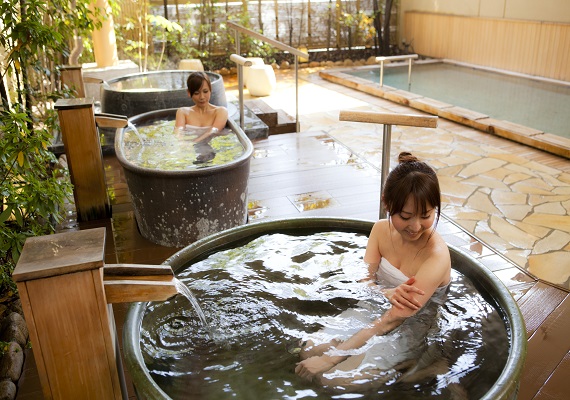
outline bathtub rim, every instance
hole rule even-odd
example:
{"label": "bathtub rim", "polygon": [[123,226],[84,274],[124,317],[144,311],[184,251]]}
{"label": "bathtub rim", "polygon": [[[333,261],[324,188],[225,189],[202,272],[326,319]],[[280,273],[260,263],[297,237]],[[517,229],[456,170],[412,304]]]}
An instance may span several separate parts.
{"label": "bathtub rim", "polygon": [[[493,289],[492,297],[496,307],[506,325],[510,347],[504,368],[494,384],[479,400],[516,399],[527,351],[526,327],[520,310],[509,291],[494,273],[464,251],[452,245],[448,244],[452,258],[459,256],[468,259],[473,265],[459,272],[469,277],[479,290],[481,286],[486,290]],[[170,265],[175,273],[191,261],[198,261],[217,251],[234,245],[247,239],[251,240],[261,235],[272,233],[298,232],[304,230],[308,232],[329,231],[335,230],[369,234],[375,221],[360,219],[332,217],[299,217],[255,222],[212,234],[185,247],[164,261],[163,265]],[[149,302],[140,302],[129,305],[123,327],[123,349],[125,360],[125,365],[132,377],[133,385],[137,382],[139,386],[134,388],[138,397],[140,393],[145,398],[158,398],[171,399],[152,378],[145,365],[140,347],[140,330],[145,310]]]}
{"label": "bathtub rim", "polygon": [[[213,84],[212,76],[216,76],[216,83],[218,79],[223,81],[223,76],[215,72],[207,71],[185,70],[159,70],[157,71],[137,72],[119,76],[106,80],[102,81],[102,90],[111,91],[119,93],[126,93],[130,90],[119,90],[111,86],[112,84],[137,77],[140,77],[148,75],[170,74],[175,73],[183,73],[187,74],[194,72],[203,72],[207,74]],[[187,87],[185,86],[179,88],[175,88],[168,90],[159,90],[153,91],[152,88],[147,88],[149,92],[157,93],[158,92],[164,93],[170,91],[187,91]]]}
{"label": "bathtub rim", "polygon": [[[254,147],[252,142],[238,124],[228,117],[226,127],[235,133],[244,148],[243,154],[236,159],[224,164],[217,165],[200,168],[184,170],[161,170],[139,166],[126,159],[124,155],[122,144],[123,139],[126,128],[117,128],[114,142],[115,154],[121,166],[136,174],[146,175],[158,177],[182,177],[186,175],[199,176],[205,176],[218,173],[223,170],[237,168],[244,164],[249,162],[253,154]],[[159,110],[151,111],[135,115],[127,120],[136,125],[137,121],[148,117],[163,118],[173,116],[174,118],[178,108],[170,108]]]}

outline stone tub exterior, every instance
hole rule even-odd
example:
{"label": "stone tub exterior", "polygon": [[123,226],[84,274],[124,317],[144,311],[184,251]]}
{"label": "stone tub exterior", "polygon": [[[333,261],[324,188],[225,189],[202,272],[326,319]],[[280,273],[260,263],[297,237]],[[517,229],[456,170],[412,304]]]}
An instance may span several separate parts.
{"label": "stone tub exterior", "polygon": [[[227,127],[233,131],[244,148],[243,154],[238,158],[225,164],[184,171],[165,171],[137,166],[126,159],[122,148],[123,130],[118,130],[115,139],[115,149],[117,157],[124,170],[135,213],[137,224],[142,236],[154,243],[169,247],[183,247],[210,234],[244,224],[247,220],[247,190],[250,162],[253,152],[253,144],[234,121],[228,120]],[[141,114],[129,120],[136,125],[145,125],[157,119],[175,119],[176,108]]]}
{"label": "stone tub exterior", "polygon": [[[189,74],[196,71],[184,70],[168,70],[164,71],[156,71],[126,75],[104,82],[101,87],[101,112],[122,115],[130,118],[140,114],[157,110],[194,105],[194,103],[187,93],[187,81]],[[213,72],[206,72],[211,81],[212,89],[211,104],[227,107],[227,102],[223,80],[221,75]]]}
{"label": "stone tub exterior", "polygon": [[[449,245],[453,268],[470,279],[480,293],[490,301],[503,319],[509,336],[510,346],[506,363],[501,374],[487,392],[479,399],[490,400],[500,399],[509,400],[516,399],[527,350],[526,332],[521,312],[507,288],[503,284],[493,273],[465,252]],[[206,257],[212,253],[229,249],[250,241],[262,235],[275,233],[292,234],[314,232],[341,231],[368,234],[375,221],[330,217],[307,217],[303,218],[277,219],[252,223],[214,234],[184,248],[166,260],[164,264],[171,266],[176,275],[188,266]],[[153,379],[148,370],[140,348],[141,334],[141,325],[148,303],[140,302],[131,304],[126,315],[123,334],[125,365],[131,376],[139,397],[143,399],[171,399]]]}

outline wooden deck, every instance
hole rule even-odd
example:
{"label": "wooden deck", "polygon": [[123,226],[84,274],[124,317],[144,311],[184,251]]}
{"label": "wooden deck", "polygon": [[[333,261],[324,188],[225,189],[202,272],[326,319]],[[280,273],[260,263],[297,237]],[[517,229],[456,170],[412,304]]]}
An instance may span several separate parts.
{"label": "wooden deck", "polygon": [[[298,134],[282,134],[256,142],[249,184],[250,220],[300,216],[325,215],[376,220],[378,213],[379,172],[323,132],[306,132]],[[523,314],[528,335],[528,351],[518,399],[570,399],[570,292],[536,279],[473,237],[444,216],[437,228],[448,243],[465,250],[495,273],[511,291]],[[122,169],[114,157],[107,157],[105,171],[113,205],[113,218],[74,226],[71,220],[69,229],[86,229],[102,226],[107,228],[106,263],[132,263],[159,264],[179,249],[155,245],[141,237],[137,229],[128,191]],[[27,349],[24,373],[19,384],[18,399],[43,399],[31,351]],[[120,338],[126,304],[113,305]],[[130,399],[135,397],[128,371],[124,371]]]}

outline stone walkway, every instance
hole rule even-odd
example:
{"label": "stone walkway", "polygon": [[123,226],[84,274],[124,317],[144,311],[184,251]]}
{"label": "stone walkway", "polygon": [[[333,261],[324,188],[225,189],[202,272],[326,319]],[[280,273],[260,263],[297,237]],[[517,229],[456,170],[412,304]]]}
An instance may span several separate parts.
{"label": "stone walkway", "polygon": [[[410,151],[436,168],[442,187],[445,215],[482,241],[536,277],[565,288],[570,288],[570,161],[566,159],[447,120],[440,118],[436,129],[393,126],[392,130],[391,166],[400,151]],[[299,116],[302,131],[324,131],[377,168],[381,165],[383,125],[338,121],[339,110],[353,110],[411,114],[421,114],[420,111],[346,87],[323,80],[317,70],[301,69],[299,73]],[[278,84],[275,91],[263,100],[275,109],[282,109],[295,117],[295,84],[293,70],[277,73]],[[230,86],[225,90],[237,96],[237,88]],[[244,98],[250,98],[246,88]]]}

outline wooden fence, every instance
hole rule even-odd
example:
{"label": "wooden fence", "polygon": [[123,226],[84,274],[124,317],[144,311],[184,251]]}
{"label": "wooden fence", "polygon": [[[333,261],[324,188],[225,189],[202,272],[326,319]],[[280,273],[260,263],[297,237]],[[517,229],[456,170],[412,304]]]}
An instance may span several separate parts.
{"label": "wooden fence", "polygon": [[404,15],[404,37],[412,43],[414,52],[426,56],[437,58],[445,58],[500,69],[565,81],[570,81],[570,24],[457,16],[410,11]]}

